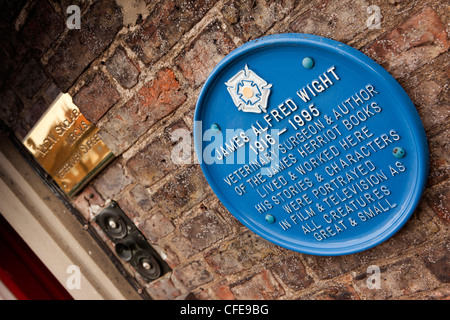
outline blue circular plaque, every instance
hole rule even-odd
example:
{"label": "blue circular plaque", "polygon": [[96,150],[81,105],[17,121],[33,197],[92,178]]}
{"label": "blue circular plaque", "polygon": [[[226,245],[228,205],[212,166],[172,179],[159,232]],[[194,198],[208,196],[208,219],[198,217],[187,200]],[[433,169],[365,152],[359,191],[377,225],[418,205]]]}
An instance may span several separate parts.
{"label": "blue circular plaque", "polygon": [[368,249],[388,239],[404,225],[418,204],[425,187],[428,170],[428,145],[421,121],[411,100],[392,76],[375,62],[357,50],[333,40],[307,34],[283,34],[265,37],[249,42],[230,53],[216,66],[203,86],[196,106],[194,130],[195,148],[205,177],[218,198],[235,217],[251,230],[269,241],[292,250],[315,255],[345,255]]}

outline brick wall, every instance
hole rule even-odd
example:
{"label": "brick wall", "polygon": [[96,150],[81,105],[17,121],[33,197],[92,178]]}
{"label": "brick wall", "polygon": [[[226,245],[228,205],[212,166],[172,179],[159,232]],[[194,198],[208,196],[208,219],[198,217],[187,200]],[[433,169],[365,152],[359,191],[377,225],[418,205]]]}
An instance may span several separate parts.
{"label": "brick wall", "polygon": [[[20,138],[24,137],[59,92],[69,92],[84,115],[100,128],[99,135],[118,158],[72,200],[90,226],[101,232],[92,220],[94,214],[109,199],[115,200],[172,268],[172,272],[153,282],[145,283],[126,262],[125,267],[153,299],[174,299],[191,291],[199,299],[446,299],[450,297],[449,280],[450,161],[449,122],[449,39],[448,35],[449,5],[444,0],[325,1],[287,0],[279,1],[263,0],[243,1],[181,0],[177,1],[123,0],[5,0],[0,2],[1,47],[0,52],[0,119]],[[192,131],[195,104],[203,83],[216,64],[236,47],[260,36],[287,32],[309,33],[338,40],[364,52],[384,67],[399,81],[414,103],[423,121],[429,142],[431,159],[428,185],[419,207],[403,229],[389,240],[370,250],[342,257],[319,257],[292,252],[265,241],[241,225],[218,200],[206,182],[198,163],[176,164],[171,159],[172,150],[183,141],[171,135],[177,128]],[[81,30],[66,28],[67,7],[74,4],[81,8]],[[378,265],[381,271],[381,289],[370,289],[367,285],[369,265]],[[380,28],[367,27],[369,5],[377,5],[382,15]],[[193,153],[182,156],[186,159],[195,159]]]}

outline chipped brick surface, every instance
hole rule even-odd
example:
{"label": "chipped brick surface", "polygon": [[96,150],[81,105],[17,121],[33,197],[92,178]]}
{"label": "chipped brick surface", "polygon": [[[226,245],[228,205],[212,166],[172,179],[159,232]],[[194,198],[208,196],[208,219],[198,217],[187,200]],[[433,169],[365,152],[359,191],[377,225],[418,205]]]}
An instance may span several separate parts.
{"label": "chipped brick surface", "polygon": [[283,18],[298,2],[293,0],[280,1],[269,1],[265,0],[251,1],[237,1],[233,0],[226,3],[222,9],[222,12],[227,22],[231,24],[235,33],[247,41],[253,39],[257,38],[264,34],[275,22]]}
{"label": "chipped brick surface", "polygon": [[198,37],[194,42],[177,60],[179,66],[183,74],[189,81],[192,86],[196,87],[203,83],[212,70],[235,46],[230,38],[222,29],[219,23],[216,21],[207,26],[207,27]]}
{"label": "chipped brick surface", "polygon": [[377,40],[367,47],[366,53],[379,63],[386,67],[388,71],[396,77],[402,77],[423,65],[449,49],[450,44],[445,26],[440,18],[432,8],[426,7],[423,11],[415,15],[398,26],[382,38]]}
{"label": "chipped brick surface", "polygon": [[187,211],[194,205],[198,203],[206,197],[210,191],[209,187],[203,175],[199,166],[191,166],[173,177],[158,189],[157,189],[153,195],[153,199],[157,202],[164,215],[168,217],[173,218],[180,216],[183,211]]}
{"label": "chipped brick surface", "polygon": [[448,222],[450,222],[450,184],[448,181],[440,185],[434,187],[428,190],[426,195],[427,201],[433,210],[439,217]]}
{"label": "chipped brick surface", "polygon": [[186,265],[181,267],[174,271],[173,275],[176,280],[181,283],[181,285],[187,289],[187,290],[191,290],[199,286],[207,283],[213,280],[213,275],[208,271],[207,266],[204,261],[193,261]]}
{"label": "chipped brick surface", "polygon": [[97,178],[94,180],[93,184],[97,191],[102,195],[104,199],[113,199],[117,195],[127,186],[135,180],[131,176],[127,174],[122,164],[116,162],[110,166]]}
{"label": "chipped brick surface", "polygon": [[443,283],[450,283],[450,267],[449,263],[450,259],[450,245],[448,241],[438,246],[434,247],[432,250],[426,251],[423,255],[423,260],[428,270],[430,270],[431,274],[435,276],[437,280]]}
{"label": "chipped brick surface", "polygon": [[50,2],[43,0],[45,1],[38,1],[30,13],[28,18],[24,26],[21,30],[20,35],[24,43],[28,48],[32,48],[36,50],[41,54],[45,53],[51,45],[62,33],[64,29],[64,21],[61,16],[56,13],[54,9],[49,3]]}
{"label": "chipped brick surface", "polygon": [[205,254],[205,258],[208,263],[215,272],[222,275],[229,275],[244,270],[251,269],[253,266],[262,264],[273,260],[278,254],[278,247],[263,239],[249,231],[248,231],[241,234],[236,238],[229,242],[211,250]]}
{"label": "chipped brick surface", "polygon": [[284,293],[282,288],[273,276],[268,270],[265,270],[258,274],[257,274],[249,279],[237,284],[231,288],[231,290],[238,300],[271,300],[275,299]]}
{"label": "chipped brick surface", "polygon": [[100,132],[101,137],[115,154],[119,154],[134,143],[140,136],[154,125],[158,121],[169,114],[182,104],[186,100],[186,96],[181,87],[173,71],[166,68],[157,72],[155,78],[145,84],[135,95],[116,111],[114,115],[107,119],[101,130],[106,131],[106,134]]}
{"label": "chipped brick surface", "polygon": [[117,91],[106,78],[105,76],[98,72],[93,79],[83,86],[79,92],[74,96],[73,100],[74,104],[78,107],[84,116],[91,122],[96,123],[106,112],[110,108],[118,101],[120,97]]}
{"label": "chipped brick surface", "polygon": [[430,172],[428,178],[428,186],[432,186],[439,183],[446,181],[450,178],[450,142],[448,138],[450,133],[450,128],[447,128],[437,135],[429,139],[430,159]]}
{"label": "chipped brick surface", "polygon": [[118,82],[125,88],[130,89],[138,83],[138,78],[140,73],[134,64],[130,61],[125,52],[124,49],[119,47],[115,51],[111,58],[107,61],[106,66],[109,71]]}
{"label": "chipped brick surface", "polygon": [[154,243],[165,236],[171,233],[175,229],[172,223],[163,215],[159,212],[156,212],[143,221],[140,227],[142,231],[150,241]]}
{"label": "chipped brick surface", "polygon": [[154,62],[167,52],[181,37],[187,31],[207,12],[214,2],[209,0],[191,1],[169,1],[165,0],[158,3],[151,14],[138,30],[129,34],[127,40],[127,44],[136,52],[143,62],[148,64]]}
{"label": "chipped brick surface", "polygon": [[156,281],[152,282],[152,284],[146,289],[154,300],[170,300],[174,299],[180,295],[181,295],[181,291],[175,286],[170,278],[166,278]]}
{"label": "chipped brick surface", "polygon": [[407,258],[386,266],[380,269],[379,285],[380,289],[373,289],[367,285],[368,277],[374,273],[368,273],[361,279],[356,281],[355,286],[357,291],[360,296],[366,299],[396,299],[400,297],[419,293],[428,289],[434,289],[438,287],[439,283],[426,268],[423,263],[416,258]]}
{"label": "chipped brick surface", "polygon": [[297,291],[305,288],[311,285],[313,282],[310,276],[306,273],[306,269],[301,261],[298,257],[293,256],[283,259],[275,264],[273,268],[273,272],[277,274],[280,278],[282,282],[286,284],[290,288]]}
{"label": "chipped brick surface", "polygon": [[180,225],[180,231],[186,239],[191,242],[194,249],[200,251],[210,246],[226,236],[230,230],[227,226],[219,217],[217,213],[206,210],[201,210],[198,214]]}
{"label": "chipped brick surface", "polygon": [[347,0],[345,1],[314,1],[312,8],[301,15],[290,24],[289,28],[291,32],[313,34],[329,38],[346,43],[352,39],[357,35],[366,29],[366,20],[360,17],[366,17],[365,7],[356,5],[354,1]]}
{"label": "chipped brick surface", "polygon": [[122,26],[122,14],[116,3],[112,0],[102,0],[96,2],[82,18],[83,22],[83,28],[69,30],[67,34],[48,62],[46,68],[48,72],[53,78],[57,86],[65,93],[76,79],[91,62],[101,54],[112,41]]}
{"label": "chipped brick surface", "polygon": [[175,170],[176,166],[172,163],[170,151],[164,143],[159,138],[149,144],[138,153],[128,160],[127,166],[130,170],[139,180],[142,185],[147,188],[162,178],[169,173]]}

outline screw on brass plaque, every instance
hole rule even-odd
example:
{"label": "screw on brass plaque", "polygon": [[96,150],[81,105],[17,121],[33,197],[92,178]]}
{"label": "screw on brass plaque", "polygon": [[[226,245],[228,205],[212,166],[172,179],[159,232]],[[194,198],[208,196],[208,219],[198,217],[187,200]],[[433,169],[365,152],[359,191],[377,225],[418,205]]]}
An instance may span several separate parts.
{"label": "screw on brass plaque", "polygon": [[147,281],[152,281],[160,277],[170,271],[170,267],[167,264],[159,255],[142,234],[123,212],[115,202],[111,202],[108,207],[104,209],[95,217],[95,221],[106,234],[114,244],[117,255],[123,260],[129,262],[142,277]]}

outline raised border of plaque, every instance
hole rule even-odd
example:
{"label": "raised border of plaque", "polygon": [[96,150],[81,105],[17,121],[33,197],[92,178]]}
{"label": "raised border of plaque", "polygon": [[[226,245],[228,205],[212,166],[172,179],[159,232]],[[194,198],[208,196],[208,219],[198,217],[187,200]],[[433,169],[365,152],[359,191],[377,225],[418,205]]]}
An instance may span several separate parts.
{"label": "raised border of plaque", "polygon": [[207,181],[221,202],[237,219],[254,232],[273,243],[292,250],[315,255],[344,255],[366,250],[390,238],[408,221],[418,204],[426,184],[429,160],[427,139],[419,116],[413,104],[399,83],[383,68],[358,50],[334,40],[308,34],[281,34],[268,36],[248,42],[227,55],[212,71],[200,92],[194,116],[194,137],[196,153]]}

